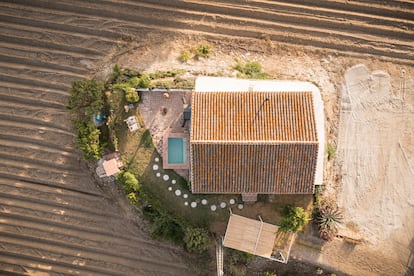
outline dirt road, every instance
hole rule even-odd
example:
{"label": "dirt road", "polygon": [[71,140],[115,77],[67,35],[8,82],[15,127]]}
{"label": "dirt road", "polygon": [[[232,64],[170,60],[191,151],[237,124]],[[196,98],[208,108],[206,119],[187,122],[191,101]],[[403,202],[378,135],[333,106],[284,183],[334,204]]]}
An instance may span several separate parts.
{"label": "dirt road", "polygon": [[152,43],[161,39],[168,40],[184,35],[202,35],[213,40],[232,43],[232,39],[274,43],[294,48],[332,54],[374,58],[412,66],[414,62],[413,28],[414,3],[406,1],[394,1],[388,4],[372,0],[358,1],[291,1],[268,1],[264,0],[238,1],[177,1],[126,1],[104,0],[100,2],[75,0],[45,1],[8,1],[0,2],[0,221],[0,270],[21,273],[79,274],[86,275],[110,274],[119,275],[184,275],[187,271],[179,249],[150,240],[146,230],[117,199],[119,196],[97,186],[86,169],[79,160],[79,154],[74,148],[73,137],[65,110],[66,100],[71,81],[109,68],[119,55],[140,50],[155,60],[158,53],[151,53]]}

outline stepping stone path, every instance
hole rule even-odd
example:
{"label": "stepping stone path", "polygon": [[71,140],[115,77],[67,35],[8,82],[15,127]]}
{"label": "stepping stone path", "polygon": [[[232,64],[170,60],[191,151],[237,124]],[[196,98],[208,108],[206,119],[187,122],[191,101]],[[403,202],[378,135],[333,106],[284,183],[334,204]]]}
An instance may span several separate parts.
{"label": "stepping stone path", "polygon": [[[189,195],[186,193],[182,194],[181,190],[177,189],[174,193],[177,197],[182,195],[184,199],[188,199]],[[191,204],[187,201],[185,201],[184,204],[185,206],[189,206],[189,204],[192,208],[196,208],[198,204],[197,203],[196,201],[191,202]],[[210,209],[213,213],[217,210],[217,206],[215,204],[211,204]],[[161,168],[158,164],[153,164],[152,168],[155,172]],[[223,209],[227,206],[226,202],[221,202],[219,206],[222,210]],[[202,199],[200,203],[204,206],[208,204],[208,200],[206,199]],[[170,179],[169,175],[165,174],[162,177],[164,181],[168,181]],[[237,203],[236,202],[232,197],[229,201],[229,205],[233,205]],[[240,211],[244,208],[243,204],[238,204],[237,207]],[[170,181],[172,185],[174,185],[178,182],[174,179]],[[153,160],[157,163],[161,160],[157,157]],[[161,173],[157,171],[156,176],[157,177],[161,177]],[[169,185],[168,190],[169,191],[173,191],[173,187]]]}

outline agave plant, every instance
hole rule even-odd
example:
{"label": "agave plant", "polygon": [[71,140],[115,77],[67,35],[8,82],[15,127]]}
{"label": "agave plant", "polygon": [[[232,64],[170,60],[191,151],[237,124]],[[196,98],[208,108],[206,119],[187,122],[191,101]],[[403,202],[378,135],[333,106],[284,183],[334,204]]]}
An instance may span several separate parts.
{"label": "agave plant", "polygon": [[317,220],[319,227],[320,234],[321,238],[322,238],[329,241],[331,240],[336,236],[337,232],[337,226],[342,223],[343,219],[342,213],[335,207],[330,206],[332,205],[323,205],[319,210],[319,214]]}

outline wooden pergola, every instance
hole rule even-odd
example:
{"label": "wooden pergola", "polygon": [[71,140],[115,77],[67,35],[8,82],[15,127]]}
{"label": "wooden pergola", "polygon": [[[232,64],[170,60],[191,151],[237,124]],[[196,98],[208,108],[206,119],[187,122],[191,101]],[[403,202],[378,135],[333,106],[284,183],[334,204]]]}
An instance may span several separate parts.
{"label": "wooden pergola", "polygon": [[284,233],[278,232],[279,227],[278,226],[263,222],[261,218],[258,220],[251,219],[237,215],[231,213],[223,243],[225,247],[231,248],[280,262],[287,263],[294,238],[294,233]]}

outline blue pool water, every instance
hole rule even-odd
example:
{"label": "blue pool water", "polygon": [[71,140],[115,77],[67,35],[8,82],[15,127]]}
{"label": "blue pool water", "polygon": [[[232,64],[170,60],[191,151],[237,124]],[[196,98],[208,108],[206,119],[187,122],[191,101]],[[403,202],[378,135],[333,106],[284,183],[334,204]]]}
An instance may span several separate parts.
{"label": "blue pool water", "polygon": [[171,164],[185,164],[186,162],[186,139],[182,138],[168,138],[168,163]]}

